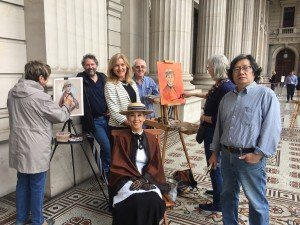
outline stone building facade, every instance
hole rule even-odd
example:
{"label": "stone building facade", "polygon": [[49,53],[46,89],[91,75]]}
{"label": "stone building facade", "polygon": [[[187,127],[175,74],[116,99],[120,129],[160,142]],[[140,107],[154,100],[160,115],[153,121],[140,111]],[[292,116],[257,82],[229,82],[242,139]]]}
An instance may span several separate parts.
{"label": "stone building facade", "polygon": [[[85,53],[92,53],[96,55],[99,61],[98,71],[106,72],[107,62],[112,55],[118,52],[126,54],[131,63],[137,57],[144,58],[147,63],[150,76],[156,79],[156,62],[166,59],[182,63],[183,82],[186,90],[200,89],[207,90],[212,85],[212,81],[206,70],[206,60],[214,54],[225,54],[231,61],[238,53],[252,53],[264,69],[263,74],[269,74],[276,66],[276,58],[283,48],[292,51],[295,56],[295,69],[299,72],[299,32],[300,28],[299,15],[295,14],[295,22],[292,32],[285,33],[281,26],[282,7],[292,4],[299,13],[299,0],[175,0],[63,0],[0,0],[0,163],[0,197],[15,190],[16,172],[8,167],[8,149],[9,121],[6,103],[7,93],[22,76],[25,63],[30,60],[37,59],[48,63],[52,69],[48,91],[52,92],[53,78],[72,77],[82,70],[80,62],[82,57]],[[48,175],[47,194],[52,197],[73,185],[73,178],[70,154],[66,146],[54,156]],[[197,98],[189,98],[186,105],[180,108],[181,119],[185,121],[197,121],[201,112],[201,100]],[[76,175],[78,181],[83,180],[91,174],[88,167],[84,162],[84,155],[78,150],[75,155]],[[54,132],[60,129],[62,125],[55,125]],[[78,118],[73,118],[79,130]]]}

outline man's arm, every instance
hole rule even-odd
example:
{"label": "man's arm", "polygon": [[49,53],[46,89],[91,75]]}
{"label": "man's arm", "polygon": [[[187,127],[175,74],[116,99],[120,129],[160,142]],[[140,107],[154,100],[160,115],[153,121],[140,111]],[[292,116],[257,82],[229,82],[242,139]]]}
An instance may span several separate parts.
{"label": "man's arm", "polygon": [[281,125],[280,104],[274,92],[272,92],[266,96],[266,101],[262,102],[262,112],[263,117],[260,134],[259,137],[260,137],[256,148],[255,153],[261,153],[266,157],[271,157],[275,152],[280,139],[281,129],[282,129]]}

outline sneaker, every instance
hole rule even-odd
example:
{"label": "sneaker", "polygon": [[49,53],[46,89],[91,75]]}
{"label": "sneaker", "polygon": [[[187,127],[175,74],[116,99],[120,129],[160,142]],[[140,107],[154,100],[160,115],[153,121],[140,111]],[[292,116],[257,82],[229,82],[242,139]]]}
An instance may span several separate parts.
{"label": "sneaker", "polygon": [[213,190],[207,190],[206,189],[205,194],[212,196],[213,196]]}
{"label": "sneaker", "polygon": [[199,209],[206,211],[221,212],[221,208],[220,205],[212,204],[214,203],[210,203],[208,204],[199,204]]}
{"label": "sneaker", "polygon": [[54,219],[50,218],[50,219],[45,220],[43,224],[44,225],[54,225],[55,223]]}

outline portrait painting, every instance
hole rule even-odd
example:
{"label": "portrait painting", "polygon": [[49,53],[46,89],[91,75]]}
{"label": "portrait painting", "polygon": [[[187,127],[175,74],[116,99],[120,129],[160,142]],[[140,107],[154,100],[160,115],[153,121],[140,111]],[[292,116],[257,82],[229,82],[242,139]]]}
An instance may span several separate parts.
{"label": "portrait painting", "polygon": [[185,99],[183,97],[182,98],[184,89],[183,86],[182,76],[181,63],[158,62],[157,62],[158,74],[158,79],[160,91],[161,105],[180,105],[185,103]]}
{"label": "portrait painting", "polygon": [[62,78],[54,79],[53,90],[53,98],[54,102],[58,104],[61,108],[67,100],[70,106],[70,116],[83,116],[84,114],[83,99],[83,84],[82,79],[81,77],[77,77],[75,78],[67,78],[69,79]]}

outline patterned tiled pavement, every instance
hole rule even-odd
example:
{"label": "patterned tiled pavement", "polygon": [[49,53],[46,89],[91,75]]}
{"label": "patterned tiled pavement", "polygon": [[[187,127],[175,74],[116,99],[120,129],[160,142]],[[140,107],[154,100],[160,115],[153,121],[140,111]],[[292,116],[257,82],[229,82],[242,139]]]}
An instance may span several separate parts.
{"label": "patterned tiled pavement", "polygon": [[[277,149],[276,155],[268,160],[267,171],[268,175],[267,194],[270,205],[270,225],[286,225],[291,224],[296,225],[300,224],[300,126],[300,116],[296,121],[294,128],[289,128],[292,114],[295,109],[295,104],[285,102],[285,97],[279,97],[281,106],[283,129],[280,143]],[[105,200],[94,179],[92,178],[83,183],[52,199],[46,199],[45,202],[44,212],[45,216],[54,218],[57,224],[72,225],[107,224],[111,224],[111,216],[107,208]],[[205,159],[203,145],[196,144],[195,135],[185,136],[185,140],[193,170],[195,178],[198,182],[198,190],[189,191],[184,197],[178,197],[174,209],[168,211],[169,223],[173,225],[211,224],[221,224],[222,217],[220,213],[215,213],[200,211],[197,208],[197,204],[211,201],[212,199],[204,194],[205,189],[210,189],[210,182],[209,177],[205,175]],[[178,143],[179,138],[177,133],[171,133],[168,140],[167,150],[165,164],[165,172],[167,177],[171,178],[174,171],[187,168],[187,164],[182,149],[181,143]],[[0,225],[14,224],[15,220],[15,194],[13,193],[0,199]],[[247,199],[242,195],[240,199],[239,218],[239,224],[244,225],[249,224],[247,219],[248,211]]]}

